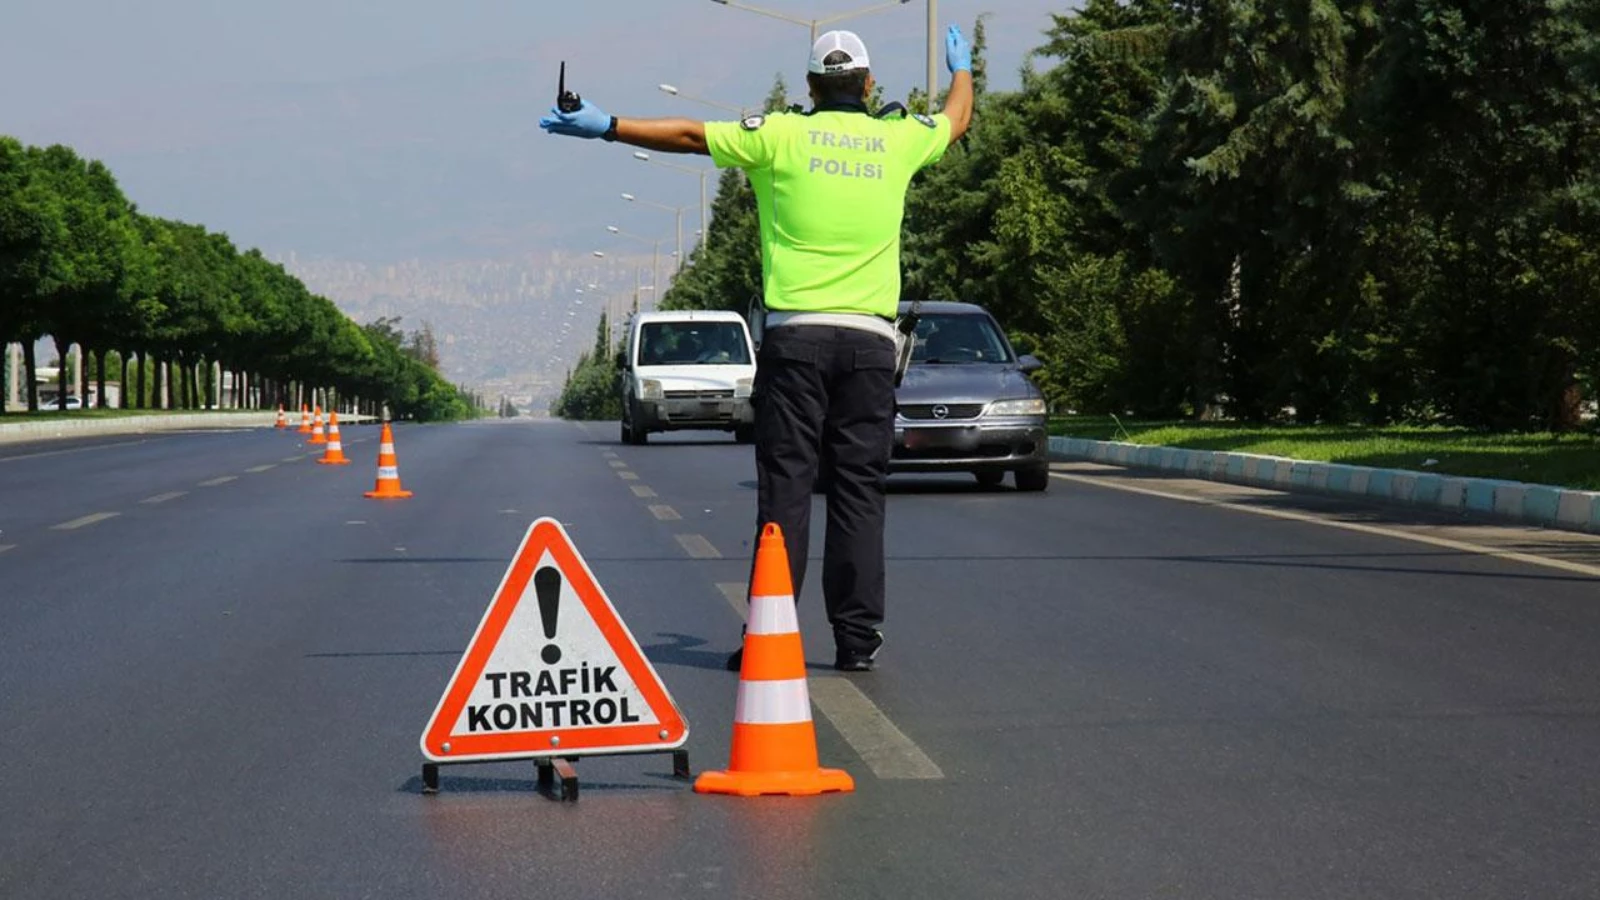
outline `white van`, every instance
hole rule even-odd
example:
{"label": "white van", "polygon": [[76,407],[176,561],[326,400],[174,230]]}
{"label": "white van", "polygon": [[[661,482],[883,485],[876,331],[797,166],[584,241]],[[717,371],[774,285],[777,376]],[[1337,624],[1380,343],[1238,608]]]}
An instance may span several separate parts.
{"label": "white van", "polygon": [[623,353],[621,440],[628,444],[645,444],[651,432],[694,429],[729,430],[741,444],[754,440],[754,416],[750,401],[756,369],[754,348],[746,322],[738,313],[721,311],[661,311],[636,314]]}

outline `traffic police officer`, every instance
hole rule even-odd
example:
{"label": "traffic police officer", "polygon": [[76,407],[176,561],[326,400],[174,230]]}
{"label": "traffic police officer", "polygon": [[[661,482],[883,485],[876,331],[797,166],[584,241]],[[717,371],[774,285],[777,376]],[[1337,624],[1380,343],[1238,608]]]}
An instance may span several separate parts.
{"label": "traffic police officer", "polygon": [[[555,110],[540,123],[549,133],[612,140],[663,152],[706,153],[719,166],[746,170],[758,201],[766,318],[754,389],[759,526],[774,522],[783,530],[796,594],[800,593],[808,555],[811,490],[822,460],[829,461],[823,592],[836,643],[836,669],[869,671],[883,642],[885,485],[893,440],[896,316],[900,293],[900,237],[906,191],[915,172],[936,162],[968,130],[973,102],[970,46],[956,26],[946,33],[946,63],[954,78],[941,115],[874,118],[865,103],[874,86],[865,45],[854,33],[837,31],[822,35],[813,47],[807,72],[813,110],[707,123],[685,119],[634,119],[609,116],[587,101],[574,113]],[[728,666],[738,669],[738,652]]]}

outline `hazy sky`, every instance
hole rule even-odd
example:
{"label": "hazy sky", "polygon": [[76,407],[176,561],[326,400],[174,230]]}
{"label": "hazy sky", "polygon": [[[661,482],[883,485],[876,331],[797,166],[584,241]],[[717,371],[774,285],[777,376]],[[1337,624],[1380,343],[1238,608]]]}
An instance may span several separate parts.
{"label": "hazy sky", "polygon": [[[663,81],[696,95],[733,104],[757,104],[780,71],[801,99],[808,29],[700,0],[274,0],[266,4],[233,0],[3,0],[0,17],[0,131],[34,144],[66,143],[109,164],[142,211],[203,223],[268,252],[377,261],[411,257],[489,257],[527,248],[600,246],[608,221],[651,235],[671,232],[671,216],[623,204],[623,190],[670,205],[695,205],[697,179],[633,161],[624,147],[547,137],[535,124],[552,99],[557,63],[567,60],[570,86],[616,115],[724,115],[657,91]],[[940,22],[969,25],[979,13],[989,12],[992,70],[998,87],[1015,84],[1017,67],[1067,0],[940,0]],[[924,0],[841,24],[863,35],[888,96],[897,99],[923,80]],[[872,5],[872,0],[766,0],[755,3],[799,17],[820,17]]]}

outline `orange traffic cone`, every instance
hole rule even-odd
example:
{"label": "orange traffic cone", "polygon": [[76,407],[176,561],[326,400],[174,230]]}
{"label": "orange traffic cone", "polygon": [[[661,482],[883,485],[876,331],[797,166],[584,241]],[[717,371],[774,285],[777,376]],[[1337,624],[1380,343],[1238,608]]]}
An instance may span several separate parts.
{"label": "orange traffic cone", "polygon": [[280,403],[275,424],[276,429],[282,430],[287,428],[287,419],[284,407]]}
{"label": "orange traffic cone", "polygon": [[321,408],[318,405],[315,409],[312,437],[306,443],[315,444],[323,444],[327,443],[327,439],[325,435]]}
{"label": "orange traffic cone", "polygon": [[703,772],[693,785],[696,792],[753,796],[767,794],[807,795],[855,789],[852,777],[842,770],[820,768],[788,559],[780,527],[768,523],[761,534],[751,585],[748,623],[745,636],[728,770]]}
{"label": "orange traffic cone", "polygon": [[300,427],[298,429],[298,433],[307,434],[313,433],[310,414],[309,407],[303,404],[302,407],[302,418]]}
{"label": "orange traffic cone", "polygon": [[412,497],[414,493],[402,489],[393,441],[393,436],[389,423],[384,422],[381,434],[376,484],[374,491],[364,492],[364,497],[380,499],[400,499]]}
{"label": "orange traffic cone", "polygon": [[316,461],[320,464],[346,465],[352,462],[343,454],[336,410],[330,413],[329,431],[327,445],[323,457]]}

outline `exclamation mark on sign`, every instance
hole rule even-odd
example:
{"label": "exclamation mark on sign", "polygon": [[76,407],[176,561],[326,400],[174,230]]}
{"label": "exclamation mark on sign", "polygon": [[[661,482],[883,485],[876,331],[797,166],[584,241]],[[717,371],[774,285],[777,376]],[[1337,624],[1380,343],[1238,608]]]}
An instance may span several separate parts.
{"label": "exclamation mark on sign", "polygon": [[[536,571],[534,581],[543,629],[547,640],[554,641],[558,614],[562,580],[560,571],[553,567],[545,567]],[[542,648],[541,657],[546,664],[554,665],[562,658],[561,650],[553,642]]]}

